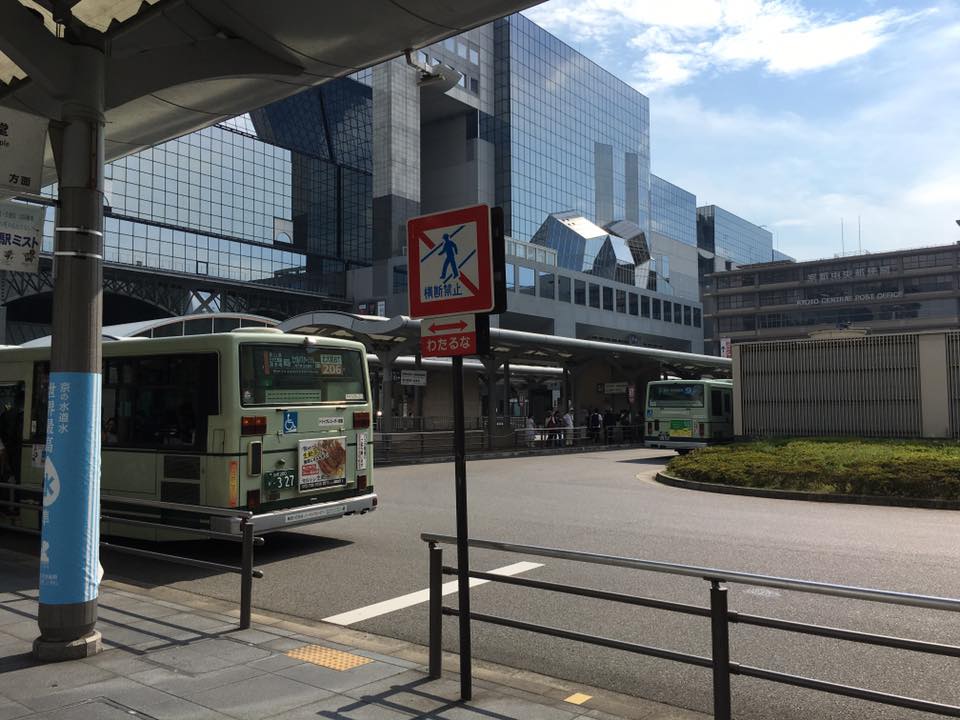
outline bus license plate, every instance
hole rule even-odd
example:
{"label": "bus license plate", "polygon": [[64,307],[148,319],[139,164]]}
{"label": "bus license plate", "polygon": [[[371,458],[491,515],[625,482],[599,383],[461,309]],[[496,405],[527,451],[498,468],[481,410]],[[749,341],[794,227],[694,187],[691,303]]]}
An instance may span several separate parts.
{"label": "bus license plate", "polygon": [[297,486],[297,478],[295,470],[276,470],[263,473],[263,487],[267,490],[275,490],[292,489]]}

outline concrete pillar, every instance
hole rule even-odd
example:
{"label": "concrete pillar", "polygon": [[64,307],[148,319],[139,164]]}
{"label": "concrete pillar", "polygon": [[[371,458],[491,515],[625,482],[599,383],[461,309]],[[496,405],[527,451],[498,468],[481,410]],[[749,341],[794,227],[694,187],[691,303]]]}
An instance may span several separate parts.
{"label": "concrete pillar", "polygon": [[503,392],[502,396],[503,400],[503,413],[505,418],[510,416],[510,399],[511,395],[510,391],[511,387],[510,372],[510,362],[504,359],[503,366]]}
{"label": "concrete pillar", "polygon": [[55,227],[53,330],[51,354],[39,587],[38,623],[41,635],[34,643],[34,654],[43,661],[68,660],[100,652],[100,634],[95,630],[100,578],[99,551],[99,504],[101,420],[101,370],[104,120],[104,56],[101,50],[75,45],[71,51],[73,82],[70,88],[71,97],[63,103],[61,123],[51,126],[51,140],[59,173],[59,202]]}
{"label": "concrete pillar", "polygon": [[493,450],[495,445],[495,439],[497,432],[496,422],[497,416],[497,396],[496,391],[497,371],[499,363],[495,357],[491,357],[484,360],[484,366],[486,373],[485,378],[487,389],[487,439],[488,449]]}
{"label": "concrete pillar", "polygon": [[[423,394],[424,390],[419,386],[415,386],[414,391],[414,399],[415,409],[414,411],[420,425],[418,429],[423,430]],[[422,369],[422,356],[418,352],[415,359],[416,367],[418,370]]]}
{"label": "concrete pillar", "polygon": [[384,354],[380,357],[382,372],[380,408],[382,413],[381,417],[380,430],[383,434],[392,432],[393,426],[393,385],[392,374],[394,366],[394,357]]}
{"label": "concrete pillar", "polygon": [[945,334],[918,335],[918,351],[922,428],[922,438],[950,438],[950,393],[946,391],[949,385],[946,338]]}

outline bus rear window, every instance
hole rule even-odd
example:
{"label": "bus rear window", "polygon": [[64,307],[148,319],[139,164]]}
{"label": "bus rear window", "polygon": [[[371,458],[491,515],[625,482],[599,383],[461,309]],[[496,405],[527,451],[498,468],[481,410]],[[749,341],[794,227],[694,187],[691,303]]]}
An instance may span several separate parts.
{"label": "bus rear window", "polygon": [[704,407],[704,385],[695,383],[672,383],[661,385],[650,384],[649,389],[648,405],[652,407]]}
{"label": "bus rear window", "polygon": [[361,352],[327,347],[279,345],[242,345],[240,356],[241,402],[243,406],[306,404],[329,402],[362,402],[366,400],[365,376]]}

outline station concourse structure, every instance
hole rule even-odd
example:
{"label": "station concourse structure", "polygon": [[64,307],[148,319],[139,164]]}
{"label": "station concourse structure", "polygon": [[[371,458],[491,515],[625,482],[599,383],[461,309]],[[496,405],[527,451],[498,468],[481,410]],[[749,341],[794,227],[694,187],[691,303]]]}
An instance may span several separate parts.
{"label": "station concourse structure", "polygon": [[[490,327],[490,355],[466,369],[482,376],[487,392],[486,417],[491,446],[499,407],[502,415],[509,415],[512,375],[550,380],[559,386],[557,407],[626,409],[636,417],[641,416],[646,383],[667,375],[682,377],[730,377],[732,360],[726,358],[647,347],[542,334]],[[286,332],[328,336],[359,341],[376,357],[381,370],[380,406],[382,410],[381,431],[390,433],[394,419],[398,415],[393,370],[400,367],[423,366],[427,361],[418,360],[421,321],[404,316],[388,318],[333,311],[323,311],[299,315],[279,323],[278,328]],[[449,385],[442,382],[431,383],[428,392],[433,398],[432,407],[451,408]],[[442,366],[432,366],[439,377]],[[418,394],[417,403],[422,409],[423,399]],[[472,406],[480,411],[478,400]],[[495,391],[499,384],[499,398]]]}
{"label": "station concourse structure", "polygon": [[68,404],[70,422],[48,435],[38,621],[40,635],[33,650],[41,659],[54,661],[86,656],[101,651],[100,635],[96,628],[99,587],[99,437],[102,307],[103,295],[104,163],[372,65],[535,4],[529,0],[475,0],[469,3],[448,3],[435,0],[363,0],[334,6],[309,0],[269,3],[251,0],[0,0],[0,111],[23,113],[49,121],[41,185],[58,182],[54,256],[55,274],[50,380]]}

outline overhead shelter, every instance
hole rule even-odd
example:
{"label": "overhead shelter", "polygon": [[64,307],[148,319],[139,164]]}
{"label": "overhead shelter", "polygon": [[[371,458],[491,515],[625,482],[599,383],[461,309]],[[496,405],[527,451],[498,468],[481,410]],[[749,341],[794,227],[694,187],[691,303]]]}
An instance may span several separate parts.
{"label": "overhead shelter", "polygon": [[33,649],[43,660],[65,660],[101,651],[96,625],[99,588],[98,555],[99,433],[93,431],[100,414],[100,339],[102,319],[104,163],[402,54],[405,49],[431,44],[535,3],[530,0],[476,0],[454,3],[443,0],[361,0],[334,4],[312,0],[153,0],[140,4],[135,0],[0,0],[0,107],[29,113],[50,120],[42,185],[58,181],[57,213],[54,228],[55,275],[50,381],[69,402],[70,419],[49,432],[44,476],[59,501],[45,502],[40,579],[38,621],[41,633]]}
{"label": "overhead shelter", "polygon": [[[505,396],[509,392],[511,371],[518,366],[551,368],[562,371],[561,403],[565,406],[593,401],[582,388],[596,376],[596,365],[613,368],[619,377],[637,382],[643,378],[652,379],[666,373],[682,377],[729,377],[733,362],[727,358],[646,347],[510,330],[492,327],[490,331],[491,356],[482,360],[487,376],[488,389],[495,387],[498,372],[502,372]],[[384,369],[384,397],[392,397],[390,370],[401,357],[418,355],[421,322],[428,322],[401,316],[390,318],[354,314],[336,311],[322,311],[298,315],[277,325],[286,332],[322,335],[360,341],[377,356]],[[487,406],[489,428],[495,425],[495,406],[491,401]],[[578,394],[571,372],[583,375]],[[635,405],[642,402],[642,392],[635,391]],[[386,418],[385,428],[390,428],[390,419]]]}

